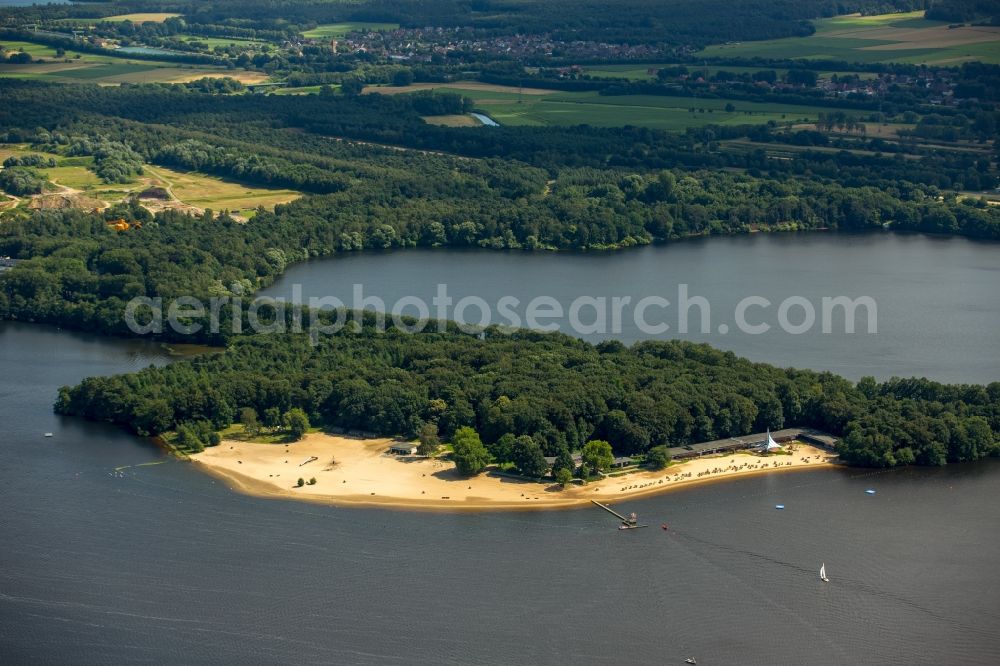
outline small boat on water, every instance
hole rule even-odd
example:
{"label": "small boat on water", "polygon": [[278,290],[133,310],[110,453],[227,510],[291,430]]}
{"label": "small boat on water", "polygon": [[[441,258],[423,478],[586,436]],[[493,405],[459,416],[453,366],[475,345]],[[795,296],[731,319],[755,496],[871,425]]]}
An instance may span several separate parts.
{"label": "small boat on water", "polygon": [[824,582],[829,582],[829,578],[827,577],[825,568],[825,564],[824,562],[821,566],[820,573],[820,579]]}
{"label": "small boat on water", "polygon": [[690,657],[686,659],[685,658],[685,663],[690,664],[697,664],[697,663],[695,659],[696,658]]}
{"label": "small boat on water", "polygon": [[775,504],[775,509],[780,510],[784,510],[785,506],[786,505],[781,504],[777,504],[776,506]]}
{"label": "small boat on water", "polygon": [[866,488],[865,493],[869,495],[873,495],[876,494],[876,490],[872,489],[867,489]]}
{"label": "small boat on water", "polygon": [[44,437],[49,438],[53,437],[54,436],[53,433],[49,432],[45,432],[47,433],[44,433]]}

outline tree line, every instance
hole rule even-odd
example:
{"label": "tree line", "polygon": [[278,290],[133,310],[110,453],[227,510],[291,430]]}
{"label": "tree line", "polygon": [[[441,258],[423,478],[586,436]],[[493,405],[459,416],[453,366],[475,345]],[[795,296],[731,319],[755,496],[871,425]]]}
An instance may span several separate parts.
{"label": "tree line", "polygon": [[[253,427],[255,415],[303,410],[307,424],[415,438],[430,425],[445,440],[470,447],[466,471],[474,473],[489,461],[509,462],[529,476],[541,475],[544,455],[563,457],[596,441],[607,441],[618,454],[645,454],[653,449],[794,426],[812,426],[844,436],[839,452],[847,462],[864,466],[932,465],[971,460],[997,454],[1000,429],[1000,382],[988,386],[950,385],[915,379],[882,382],[867,377],[855,385],[830,373],[780,368],[751,362],[705,345],[676,341],[638,343],[629,348],[613,341],[594,345],[564,335],[488,329],[481,336],[465,334],[455,328],[411,335],[392,330],[377,332],[371,312],[359,331],[345,329],[312,345],[305,334],[241,336],[224,352],[125,375],[91,378],[60,390],[56,411],[119,424],[141,434],[157,434],[181,427],[223,429],[240,417]],[[474,446],[473,436],[483,444],[485,456]]]}

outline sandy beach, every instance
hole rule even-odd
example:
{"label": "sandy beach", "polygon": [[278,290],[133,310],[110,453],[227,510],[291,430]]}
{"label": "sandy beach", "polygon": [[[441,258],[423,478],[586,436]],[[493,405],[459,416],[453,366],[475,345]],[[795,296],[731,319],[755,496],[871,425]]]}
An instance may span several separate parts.
{"label": "sandy beach", "polygon": [[[460,477],[449,460],[391,455],[387,452],[391,439],[356,439],[316,433],[292,444],[266,444],[227,440],[190,458],[203,470],[223,480],[233,490],[261,497],[285,498],[348,506],[370,506],[438,510],[511,510],[568,508],[588,504],[591,500],[610,501],[628,499],[697,484],[749,475],[830,466],[837,457],[829,452],[797,442],[791,455],[761,456],[744,452],[694,459],[657,471],[639,471],[561,489],[557,484],[530,482],[488,472],[473,478]],[[316,479],[316,484],[296,487],[297,479]]]}

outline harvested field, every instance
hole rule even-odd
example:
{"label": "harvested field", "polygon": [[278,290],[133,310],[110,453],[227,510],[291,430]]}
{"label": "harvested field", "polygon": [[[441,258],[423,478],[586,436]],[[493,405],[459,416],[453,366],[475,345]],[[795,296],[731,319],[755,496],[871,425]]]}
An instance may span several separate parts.
{"label": "harvested field", "polygon": [[813,21],[817,31],[811,36],[726,44],[710,46],[699,53],[704,56],[825,59],[844,60],[850,62],[897,62],[937,64],[956,64],[967,61],[978,60],[989,63],[1000,63],[1000,26],[963,26],[949,28],[945,22],[924,20],[922,11],[871,16],[848,15]]}
{"label": "harvested field", "polygon": [[451,127],[478,127],[483,126],[481,122],[474,117],[469,115],[457,114],[455,115],[431,116],[422,116],[422,119],[429,124]]}
{"label": "harvested field", "polygon": [[134,23],[139,23],[150,22],[161,23],[170,18],[182,16],[176,13],[156,12],[149,12],[143,13],[135,13],[111,16],[98,19],[99,21],[108,22],[117,22],[130,21]]}

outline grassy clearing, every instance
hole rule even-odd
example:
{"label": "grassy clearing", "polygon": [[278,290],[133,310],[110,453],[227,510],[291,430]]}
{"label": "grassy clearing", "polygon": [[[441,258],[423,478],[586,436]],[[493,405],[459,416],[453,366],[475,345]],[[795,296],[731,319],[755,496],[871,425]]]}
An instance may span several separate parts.
{"label": "grassy clearing", "polygon": [[218,211],[226,209],[234,213],[249,217],[259,205],[269,210],[277,204],[290,202],[300,197],[301,193],[290,190],[261,188],[228,181],[212,176],[190,172],[181,172],[163,167],[146,165],[145,170],[150,179],[150,184],[168,187],[175,197],[184,203],[201,209],[208,208]]}
{"label": "grassy clearing", "polygon": [[937,64],[955,64],[973,59],[1000,65],[1000,27],[977,27],[967,26],[951,29],[943,22],[926,20],[920,11],[876,16],[843,16],[815,21],[816,31],[812,36],[710,46],[700,52],[701,56],[831,59],[859,62],[897,62]]}
{"label": "grassy clearing", "polygon": [[328,39],[337,39],[342,38],[350,32],[361,31],[386,31],[398,29],[399,24],[395,23],[361,22],[349,22],[347,23],[325,24],[319,25],[314,29],[304,32],[303,36],[309,39],[315,39],[319,40]]}
{"label": "grassy clearing", "polygon": [[170,18],[182,16],[180,14],[174,13],[160,13],[150,12],[148,13],[134,13],[105,17],[97,20],[103,22],[117,22],[130,21],[134,23],[154,22],[161,23]]}
{"label": "grassy clearing", "polygon": [[55,154],[31,149],[29,145],[25,144],[10,144],[0,143],[0,164],[8,158],[13,156],[36,155],[40,155],[46,158],[51,158],[57,161],[57,163],[67,161],[67,159]]}
{"label": "grassy clearing", "polygon": [[48,180],[56,184],[85,191],[94,191],[102,188],[103,184],[96,174],[83,166],[62,166],[66,161],[60,160],[60,166],[40,170]]}
{"label": "grassy clearing", "polygon": [[[278,88],[273,91],[273,94],[280,95],[300,95],[311,94],[320,92],[321,86],[317,85],[315,86],[293,87],[286,87]],[[335,89],[339,89],[339,84],[332,86]]]}
{"label": "grassy clearing", "polygon": [[[223,440],[231,440],[254,443],[267,444],[289,444],[294,442],[289,437],[288,433],[281,429],[273,431],[264,428],[257,434],[252,435],[247,432],[242,424],[236,423],[223,430],[218,431]],[[323,430],[316,427],[312,427],[307,430],[307,434],[321,433]]]}

